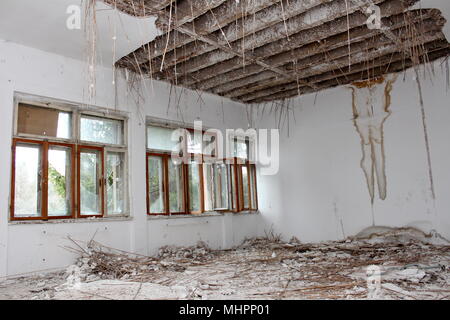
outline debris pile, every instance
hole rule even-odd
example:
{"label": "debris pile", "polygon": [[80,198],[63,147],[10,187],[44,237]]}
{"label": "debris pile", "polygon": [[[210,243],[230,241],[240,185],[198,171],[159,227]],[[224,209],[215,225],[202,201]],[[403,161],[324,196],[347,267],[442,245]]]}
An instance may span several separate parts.
{"label": "debris pile", "polygon": [[[68,268],[65,277],[60,276],[52,278],[52,286],[44,285],[37,298],[42,299],[62,298],[85,299],[185,299],[380,299],[450,299],[450,246],[448,241],[435,233],[427,234],[412,228],[395,229],[379,228],[365,230],[356,236],[340,241],[331,241],[320,243],[302,243],[295,238],[286,243],[278,237],[269,236],[264,238],[249,239],[233,249],[212,251],[203,243],[190,247],[162,247],[156,257],[141,256],[106,247],[91,240],[86,249],[77,243],[77,252],[81,255],[76,264]],[[35,284],[22,291],[28,291],[32,298],[36,296]],[[38,283],[44,280],[35,279],[33,283]],[[57,280],[62,284],[55,287]]]}
{"label": "debris pile", "polygon": [[158,258],[163,259],[174,259],[178,261],[182,260],[187,259],[194,261],[203,261],[212,259],[213,257],[212,251],[208,248],[207,244],[202,241],[199,241],[196,246],[187,247],[165,246],[160,248],[158,254]]}
{"label": "debris pile", "polygon": [[115,249],[106,247],[95,241],[91,240],[84,249],[78,242],[75,248],[71,247],[70,250],[77,252],[80,256],[74,265],[69,266],[66,271],[67,277],[66,285],[76,285],[82,282],[89,282],[104,279],[137,280],[135,279],[144,280],[146,275],[153,271],[164,270],[180,272],[185,270],[187,265],[196,264],[213,258],[212,252],[204,242],[200,242],[195,246],[187,247],[165,246],[160,249],[157,257],[153,257],[138,255]]}

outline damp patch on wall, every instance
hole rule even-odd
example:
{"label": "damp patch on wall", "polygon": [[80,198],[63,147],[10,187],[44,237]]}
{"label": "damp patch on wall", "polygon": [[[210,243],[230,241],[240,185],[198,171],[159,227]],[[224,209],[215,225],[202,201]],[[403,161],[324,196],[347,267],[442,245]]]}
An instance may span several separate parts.
{"label": "damp patch on wall", "polygon": [[376,185],[378,192],[379,198],[385,201],[387,194],[387,181],[385,169],[384,134],[383,130],[384,124],[390,116],[391,94],[393,84],[397,78],[397,75],[384,76],[365,81],[353,83],[350,88],[352,91],[352,100],[353,122],[361,140],[362,157],[360,163],[361,169],[363,170],[372,204],[374,203]]}

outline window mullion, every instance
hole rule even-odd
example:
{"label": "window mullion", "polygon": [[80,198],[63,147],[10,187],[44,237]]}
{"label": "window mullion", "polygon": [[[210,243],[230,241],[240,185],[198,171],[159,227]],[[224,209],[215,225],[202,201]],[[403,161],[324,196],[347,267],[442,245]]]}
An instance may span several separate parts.
{"label": "window mullion", "polygon": [[200,192],[199,197],[200,195],[200,213],[201,213],[205,212],[204,195],[204,190],[203,171],[203,160],[199,165],[198,163],[199,169],[199,176],[200,188]]}
{"label": "window mullion", "polygon": [[171,215],[170,208],[169,186],[169,179],[168,164],[169,158],[166,154],[163,157],[163,191],[165,202],[165,214],[167,215]]}
{"label": "window mullion", "polygon": [[101,197],[101,217],[105,216],[105,194],[106,190],[105,175],[105,158],[106,154],[105,152],[105,148],[101,148],[100,152],[101,154],[101,158],[100,187],[101,189],[99,193],[100,193]]}
{"label": "window mullion", "polygon": [[251,173],[249,161],[248,160],[246,164],[247,170],[247,175],[248,193],[248,210],[251,210],[252,208],[252,194],[251,181],[251,177],[252,173]]}
{"label": "window mullion", "polygon": [[41,204],[42,218],[44,219],[48,219],[48,157],[49,145],[48,141],[44,141],[42,145],[43,145],[42,152],[42,162],[41,167],[42,171],[41,184],[42,188],[41,193]]}
{"label": "window mullion", "polygon": [[184,186],[184,204],[185,212],[186,214],[190,214],[190,199],[189,180],[189,164],[185,164],[184,162],[181,164],[182,166],[183,184]]}

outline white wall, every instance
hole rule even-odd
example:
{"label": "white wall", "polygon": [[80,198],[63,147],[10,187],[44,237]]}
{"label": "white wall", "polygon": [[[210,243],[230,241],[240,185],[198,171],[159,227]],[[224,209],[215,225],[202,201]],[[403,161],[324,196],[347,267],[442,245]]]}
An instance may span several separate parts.
{"label": "white wall", "polygon": [[84,93],[87,89],[85,72],[86,66],[83,62],[0,40],[0,151],[0,234],[0,276],[17,274],[63,267],[72,263],[76,255],[65,250],[61,246],[72,245],[66,236],[83,241],[89,241],[96,232],[95,239],[109,246],[143,254],[154,254],[160,246],[168,244],[187,245],[203,240],[215,248],[224,248],[237,244],[245,238],[254,236],[258,233],[259,214],[230,216],[226,215],[169,219],[149,219],[146,214],[145,183],[145,117],[149,116],[185,122],[191,126],[194,119],[202,120],[205,126],[221,129],[247,127],[243,106],[205,94],[200,97],[192,92],[184,91],[180,100],[180,109],[175,108],[180,95],[172,95],[171,106],[167,113],[170,87],[157,81],[147,82],[143,89],[145,100],[139,102],[138,108],[132,95],[128,94],[124,80],[119,78],[117,97],[112,82],[112,69],[97,67],[97,94],[93,105],[105,108],[115,108],[129,114],[129,152],[131,219],[89,221],[18,223],[8,221],[11,166],[11,150],[13,115],[13,100],[15,91],[79,103],[89,102]]}
{"label": "white wall", "polygon": [[[105,108],[116,108],[129,114],[129,150],[131,219],[32,223],[9,223],[8,218],[14,92],[22,92],[80,103],[88,101],[83,93],[86,88],[85,63],[12,43],[0,41],[0,138],[0,276],[64,267],[73,262],[75,255],[63,249],[63,245],[71,245],[66,236],[87,242],[96,232],[95,239],[109,246],[145,254],[154,254],[161,245],[190,245],[202,240],[214,248],[227,248],[238,244],[247,237],[260,235],[272,228],[286,238],[295,236],[304,241],[319,241],[353,235],[372,224],[372,207],[364,176],[360,167],[361,143],[352,120],[351,92],[343,87],[296,99],[295,122],[291,119],[288,138],[285,131],[281,134],[280,155],[280,172],[274,176],[258,176],[259,207],[262,214],[246,214],[163,219],[147,218],[146,213],[145,191],[145,117],[150,116],[186,122],[191,125],[193,120],[202,119],[205,126],[220,128],[247,128],[248,121],[244,107],[206,94],[198,95],[183,91],[179,110],[175,107],[178,96],[172,95],[170,108],[167,112],[170,88],[165,84],[147,81],[144,87],[144,100],[137,107],[132,96],[127,93],[123,79],[119,81],[117,96],[112,85],[112,69],[98,68],[96,105]],[[415,225],[426,231],[433,229],[450,238],[450,199],[447,195],[450,189],[450,128],[447,123],[450,119],[449,93],[440,66],[436,64],[436,77],[422,81],[436,194],[436,201],[431,198],[423,130],[416,85],[411,73],[407,73],[405,83],[401,78],[395,83],[392,93],[391,115],[384,127],[387,185],[387,199],[383,201],[376,198],[373,210],[376,225],[391,226]],[[259,127],[272,127],[275,122],[273,113],[258,123]]]}
{"label": "white wall", "polygon": [[[377,193],[372,207],[366,182],[360,164],[362,153],[360,138],[353,123],[351,90],[342,87],[321,92],[317,96],[309,95],[295,100],[295,121],[291,117],[289,138],[283,131],[280,148],[280,172],[277,176],[260,177],[259,193],[261,210],[266,228],[273,225],[276,232],[282,233],[285,238],[295,236],[303,241],[317,241],[339,239],[352,235],[373,224],[372,209],[376,225],[397,227],[413,225],[427,232],[433,229],[450,239],[450,125],[450,91],[446,86],[445,74],[439,63],[435,64],[435,77],[421,80],[426,114],[436,197],[434,201],[431,195],[423,127],[416,82],[411,71],[407,72],[405,82],[402,74],[394,85],[392,93],[391,116],[385,121],[384,132],[387,184],[387,200],[380,200]],[[272,116],[259,122],[261,126],[273,123]]]}

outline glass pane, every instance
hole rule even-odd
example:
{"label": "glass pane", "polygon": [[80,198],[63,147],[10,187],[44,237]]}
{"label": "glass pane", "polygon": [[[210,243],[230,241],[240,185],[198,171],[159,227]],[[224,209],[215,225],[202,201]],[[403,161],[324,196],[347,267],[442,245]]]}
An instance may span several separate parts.
{"label": "glass pane", "polygon": [[168,165],[169,187],[169,208],[171,213],[179,213],[184,212],[183,189],[184,191],[183,184],[183,179],[182,164],[174,164],[169,158]]}
{"label": "glass pane", "polygon": [[217,150],[216,151],[217,147],[216,135],[207,133],[206,132],[203,136],[203,154],[213,157],[216,156]]}
{"label": "glass pane", "polygon": [[242,181],[243,199],[243,207],[246,209],[250,208],[249,207],[249,198],[248,179],[248,173],[247,166],[243,166],[241,167],[242,171]]}
{"label": "glass pane", "polygon": [[82,116],[80,122],[80,140],[108,144],[123,145],[123,121],[105,118],[97,117],[86,116]]}
{"label": "glass pane", "polygon": [[192,161],[188,166],[188,170],[189,176],[188,175],[189,183],[190,211],[193,212],[198,212],[201,210],[200,201],[200,176],[199,165],[196,163]]}
{"label": "glass pane", "polygon": [[235,140],[235,157],[246,159],[248,158],[248,140],[236,139]]}
{"label": "glass pane", "polygon": [[19,104],[18,111],[17,129],[19,134],[29,134],[33,135],[54,137],[67,139],[71,139],[71,113],[67,112],[63,112],[55,109],[33,106],[24,104]]}
{"label": "glass pane", "polygon": [[232,198],[231,197],[232,203],[232,208],[233,210],[237,210],[237,203],[236,194],[237,184],[235,180],[235,165],[230,165],[231,188],[231,192]]}
{"label": "glass pane", "polygon": [[148,179],[150,207],[150,213],[165,213],[164,194],[163,183],[164,179],[163,158],[156,156],[148,156],[148,168],[149,172],[148,175]]}
{"label": "glass pane", "polygon": [[106,158],[106,189],[107,199],[107,211],[109,215],[121,214],[125,213],[125,192],[126,188],[125,183],[125,153],[121,152],[108,152]]}
{"label": "glass pane", "polygon": [[179,139],[174,141],[172,139],[172,133],[177,129],[166,128],[154,126],[147,126],[147,148],[150,149],[166,151],[181,150],[179,145],[180,141]]}
{"label": "glass pane", "polygon": [[100,186],[99,182],[101,178],[101,154],[99,151],[83,150],[80,154],[80,201],[81,215],[101,215],[101,199]]}
{"label": "glass pane", "polygon": [[72,200],[71,197],[71,172],[72,168],[71,157],[71,149],[57,146],[50,146],[48,153],[48,216],[70,216],[72,212],[71,207]]}
{"label": "glass pane", "polygon": [[228,177],[227,166],[224,164],[214,164],[214,191],[215,205],[215,209],[228,209]]}
{"label": "glass pane", "polygon": [[205,205],[205,211],[212,211],[214,206],[213,204],[214,200],[213,195],[214,195],[213,188],[213,183],[212,166],[213,165],[204,163],[203,166],[204,188],[204,193],[205,197],[204,201]]}
{"label": "glass pane", "polygon": [[40,217],[41,215],[41,147],[37,145],[17,145],[15,152],[15,182],[14,217]]}
{"label": "glass pane", "polygon": [[190,131],[189,130],[188,139],[187,147],[188,153],[195,153],[199,154],[202,153],[202,133],[198,131],[194,134],[194,132]]}
{"label": "glass pane", "polygon": [[254,165],[251,165],[250,168],[250,172],[251,172],[250,176],[251,198],[251,209],[257,209],[257,205],[256,198],[257,200],[256,189],[256,183],[255,179],[256,175],[256,169]]}

